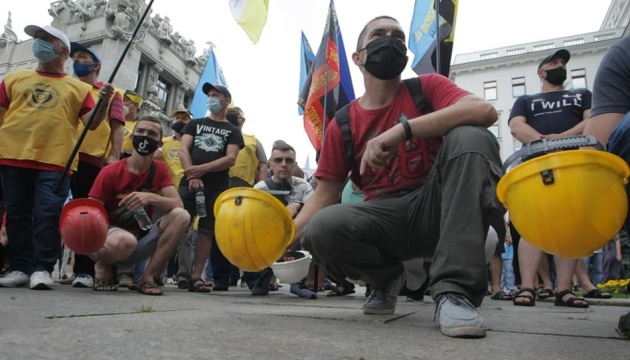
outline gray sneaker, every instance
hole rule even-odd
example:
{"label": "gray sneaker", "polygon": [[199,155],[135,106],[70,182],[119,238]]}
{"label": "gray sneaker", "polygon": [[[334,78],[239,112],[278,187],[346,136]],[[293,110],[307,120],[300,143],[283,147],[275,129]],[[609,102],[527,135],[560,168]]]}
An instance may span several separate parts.
{"label": "gray sneaker", "polygon": [[403,285],[406,279],[406,272],[403,271],[397,278],[388,283],[382,288],[372,288],[371,292],[363,307],[363,313],[371,315],[390,315],[394,313],[399,292]]}
{"label": "gray sneaker", "polygon": [[457,293],[446,293],[440,295],[437,301],[436,314],[439,318],[440,327],[443,334],[450,337],[471,338],[481,338],[486,336],[485,319],[465,296]]}

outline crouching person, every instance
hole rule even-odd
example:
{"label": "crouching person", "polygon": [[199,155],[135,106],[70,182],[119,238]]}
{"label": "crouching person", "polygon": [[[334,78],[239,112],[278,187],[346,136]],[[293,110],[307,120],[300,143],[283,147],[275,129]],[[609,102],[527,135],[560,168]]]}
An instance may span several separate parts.
{"label": "crouching person", "polygon": [[[94,291],[116,291],[117,287],[111,266],[132,265],[151,258],[141,279],[138,284],[138,292],[148,295],[162,295],[162,290],[154,280],[159,278],[168,260],[174,253],[182,238],[181,234],[187,231],[190,218],[184,209],[181,199],[164,164],[153,160],[154,153],[161,144],[162,128],[159,121],[150,117],[143,117],[138,120],[132,134],[134,149],[131,156],[103,168],[96,179],[89,196],[103,203],[110,216],[110,225],[106,241],[102,248],[91,256],[95,262],[95,282],[93,287]],[[154,207],[161,209],[165,214],[154,223],[150,221]]]}

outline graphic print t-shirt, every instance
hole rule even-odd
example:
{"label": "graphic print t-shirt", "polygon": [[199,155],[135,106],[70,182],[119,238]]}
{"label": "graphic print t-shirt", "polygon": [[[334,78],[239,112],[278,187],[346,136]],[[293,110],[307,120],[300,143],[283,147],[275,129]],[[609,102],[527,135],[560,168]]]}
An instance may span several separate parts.
{"label": "graphic print t-shirt", "polygon": [[[193,144],[190,153],[193,165],[205,164],[216,160],[226,156],[227,149],[228,145],[233,144],[238,145],[239,149],[244,148],[244,141],[241,133],[239,129],[227,121],[217,121],[207,118],[197,119],[190,121],[182,131],[183,134],[187,134],[193,136]],[[206,188],[219,189],[227,189],[229,178],[228,173],[229,169],[221,171],[206,173],[202,179]],[[187,186],[189,181],[184,177],[181,182],[180,186]]]}

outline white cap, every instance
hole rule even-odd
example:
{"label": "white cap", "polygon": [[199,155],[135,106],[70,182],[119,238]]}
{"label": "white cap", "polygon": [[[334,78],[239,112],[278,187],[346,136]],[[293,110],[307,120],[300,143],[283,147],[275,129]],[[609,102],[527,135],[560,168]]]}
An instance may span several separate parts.
{"label": "white cap", "polygon": [[43,31],[58,39],[63,42],[69,50],[71,46],[70,41],[63,31],[48,25],[42,27],[35,25],[29,25],[24,28],[25,33],[30,36],[34,38],[38,38],[37,34],[39,31]]}

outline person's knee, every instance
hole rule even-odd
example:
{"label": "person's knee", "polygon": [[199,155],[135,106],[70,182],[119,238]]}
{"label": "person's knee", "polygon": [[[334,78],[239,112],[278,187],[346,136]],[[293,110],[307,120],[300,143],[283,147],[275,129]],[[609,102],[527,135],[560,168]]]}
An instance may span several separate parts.
{"label": "person's knee", "polygon": [[165,229],[167,226],[170,227],[176,228],[178,232],[184,232],[188,229],[190,221],[190,215],[185,209],[181,208],[174,208],[169,211],[163,216],[161,221],[163,224],[162,228]]}
{"label": "person's knee", "polygon": [[444,145],[448,146],[456,145],[463,149],[487,148],[492,150],[496,149],[498,151],[499,146],[496,137],[494,137],[490,131],[485,128],[477,126],[462,125],[464,126],[458,126],[449,131],[445,136],[444,141]]}
{"label": "person's knee", "polygon": [[128,258],[135,250],[137,246],[137,239],[131,233],[124,231],[115,231],[107,237],[104,247],[104,251],[107,258],[118,260],[122,260]]}
{"label": "person's knee", "polygon": [[347,225],[347,218],[342,215],[338,205],[321,210],[313,217],[309,223],[302,241],[302,245],[308,250],[316,250],[319,252],[324,252],[333,251],[339,247],[339,235],[343,232]]}

